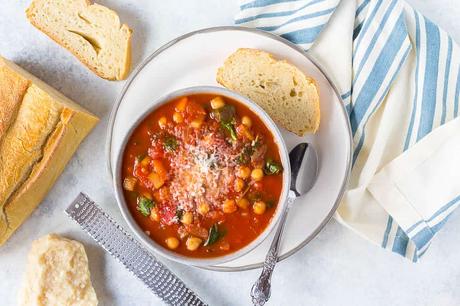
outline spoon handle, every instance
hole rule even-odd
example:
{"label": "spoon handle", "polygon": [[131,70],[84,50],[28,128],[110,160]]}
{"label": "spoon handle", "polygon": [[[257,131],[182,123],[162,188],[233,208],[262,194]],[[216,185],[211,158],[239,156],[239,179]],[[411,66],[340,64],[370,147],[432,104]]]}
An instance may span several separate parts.
{"label": "spoon handle", "polygon": [[254,306],[260,306],[264,305],[269,298],[271,293],[271,279],[272,273],[277,262],[278,258],[280,243],[282,235],[285,225],[286,218],[289,210],[296,197],[295,193],[292,191],[290,191],[288,196],[286,208],[282,213],[275,235],[269,250],[266,256],[261,274],[258,279],[253,286],[251,290],[251,294],[252,300]]}

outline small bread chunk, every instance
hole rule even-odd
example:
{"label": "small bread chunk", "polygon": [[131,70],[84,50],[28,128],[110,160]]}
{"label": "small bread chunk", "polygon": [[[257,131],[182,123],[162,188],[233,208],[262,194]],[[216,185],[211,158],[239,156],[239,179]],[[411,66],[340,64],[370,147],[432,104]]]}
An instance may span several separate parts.
{"label": "small bread chunk", "polygon": [[92,4],[87,0],[33,0],[26,12],[27,17],[33,25],[72,53],[91,70],[101,77],[110,80],[124,80],[128,75],[131,64],[131,29],[125,24],[121,24],[117,13],[102,5]]}
{"label": "small bread chunk", "polygon": [[306,76],[296,67],[283,60],[277,60],[270,54],[259,49],[239,49],[228,57],[223,66],[218,69],[217,76],[217,82],[229,89],[237,92],[249,98],[260,106],[277,122],[288,130],[300,136],[306,133],[315,133],[319,127],[320,119],[319,93],[315,80]]}
{"label": "small bread chunk", "polygon": [[97,297],[91,282],[88,261],[83,245],[76,241],[63,238],[55,234],[49,234],[33,242],[28,257],[28,262],[25,281],[19,297],[19,305],[22,306],[38,305],[43,306],[59,305],[66,306],[94,306],[98,304]]}

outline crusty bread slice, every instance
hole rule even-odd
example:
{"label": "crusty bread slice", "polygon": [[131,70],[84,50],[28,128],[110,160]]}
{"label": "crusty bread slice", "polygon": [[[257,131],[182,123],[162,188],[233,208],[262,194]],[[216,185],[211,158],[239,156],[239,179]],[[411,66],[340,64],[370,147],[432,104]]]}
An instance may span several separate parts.
{"label": "crusty bread slice", "polygon": [[223,66],[218,69],[217,80],[220,84],[249,98],[259,105],[276,121],[288,130],[300,136],[306,133],[315,133],[319,127],[320,119],[320,112],[319,93],[315,80],[307,76],[296,67],[283,60],[277,60],[269,53],[260,50],[240,48],[228,57]]}
{"label": "crusty bread slice", "polygon": [[117,13],[102,5],[92,4],[87,0],[33,0],[26,12],[27,17],[32,24],[51,38],[74,54],[84,64],[102,78],[113,80],[121,80],[127,78],[131,64],[131,29],[125,24],[121,25]]}

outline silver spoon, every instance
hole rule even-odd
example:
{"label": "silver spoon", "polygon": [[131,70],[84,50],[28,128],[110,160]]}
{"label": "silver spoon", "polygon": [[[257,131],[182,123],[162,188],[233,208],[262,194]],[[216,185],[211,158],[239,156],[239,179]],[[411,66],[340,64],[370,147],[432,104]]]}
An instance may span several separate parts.
{"label": "silver spoon", "polygon": [[312,146],[307,143],[301,143],[294,148],[289,154],[291,169],[291,182],[290,189],[287,200],[287,204],[280,218],[278,227],[276,231],[274,239],[266,256],[261,275],[251,289],[251,293],[252,301],[255,306],[263,306],[268,300],[271,293],[271,276],[278,258],[280,242],[288,212],[292,204],[296,198],[306,193],[312,188],[317,176],[317,168],[318,162],[316,152]]}

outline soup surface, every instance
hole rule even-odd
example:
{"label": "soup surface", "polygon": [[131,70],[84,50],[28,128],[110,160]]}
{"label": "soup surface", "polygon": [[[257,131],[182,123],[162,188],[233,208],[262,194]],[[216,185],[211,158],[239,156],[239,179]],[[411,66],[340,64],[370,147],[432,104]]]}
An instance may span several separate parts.
{"label": "soup surface", "polygon": [[225,97],[206,94],[197,94],[176,99],[163,105],[150,114],[135,130],[128,141],[124,154],[122,175],[124,194],[131,213],[141,228],[156,242],[173,251],[189,257],[215,257],[234,252],[250,243],[266,228],[276,210],[282,187],[282,167],[278,148],[272,134],[258,116],[245,106],[238,102]]}

